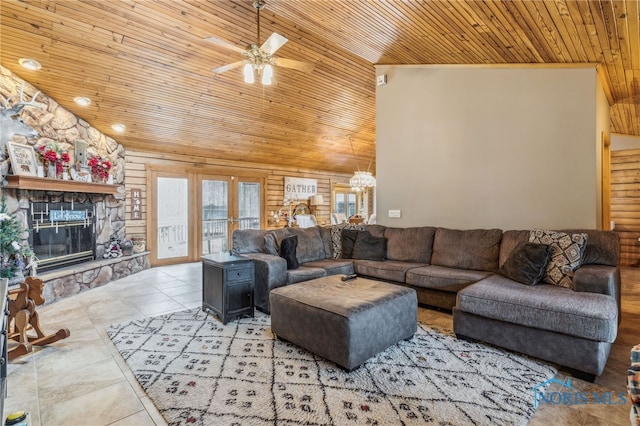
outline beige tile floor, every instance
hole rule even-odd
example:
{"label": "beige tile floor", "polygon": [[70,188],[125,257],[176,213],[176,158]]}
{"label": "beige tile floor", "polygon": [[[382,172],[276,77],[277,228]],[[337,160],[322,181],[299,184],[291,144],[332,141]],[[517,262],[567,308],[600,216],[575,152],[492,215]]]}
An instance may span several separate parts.
{"label": "beige tile floor", "polygon": [[[141,426],[166,424],[149,399],[142,390],[106,335],[105,326],[150,316],[197,307],[201,304],[201,263],[191,263],[150,269],[40,308],[41,323],[46,332],[53,332],[65,326],[72,332],[70,337],[12,361],[8,367],[8,394],[5,404],[5,414],[20,410],[30,411],[33,426],[72,425],[124,425]],[[623,269],[623,320],[618,338],[604,373],[594,385],[573,378],[572,385],[580,391],[606,391],[625,392],[626,370],[629,364],[629,349],[640,342],[640,269]],[[530,425],[564,424],[569,425],[629,425],[629,405],[549,406],[541,405],[534,415]],[[450,314],[419,308],[419,319],[451,330],[452,323]],[[562,380],[566,376],[562,372],[557,376]]]}

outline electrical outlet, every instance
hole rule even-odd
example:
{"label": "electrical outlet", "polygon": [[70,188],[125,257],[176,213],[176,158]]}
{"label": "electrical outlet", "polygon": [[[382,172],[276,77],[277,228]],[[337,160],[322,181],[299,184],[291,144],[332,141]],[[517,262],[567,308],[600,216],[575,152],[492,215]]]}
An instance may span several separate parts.
{"label": "electrical outlet", "polygon": [[387,78],[386,74],[381,74],[383,75],[379,75],[376,77],[376,81],[378,86],[382,86],[387,84]]}
{"label": "electrical outlet", "polygon": [[401,210],[389,210],[388,213],[388,217],[391,218],[401,218]]}

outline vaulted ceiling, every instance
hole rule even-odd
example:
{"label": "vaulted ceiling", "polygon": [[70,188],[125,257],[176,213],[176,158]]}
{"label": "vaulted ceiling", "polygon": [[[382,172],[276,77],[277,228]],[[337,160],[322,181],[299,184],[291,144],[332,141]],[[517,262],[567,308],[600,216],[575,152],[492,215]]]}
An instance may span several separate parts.
{"label": "vaulted ceiling", "polygon": [[[168,154],[177,153],[350,173],[356,166],[353,151],[362,165],[375,158],[375,64],[599,63],[610,91],[612,132],[640,135],[640,14],[638,1],[563,1],[477,1],[269,0],[261,14],[261,43],[274,31],[290,39],[277,53],[278,57],[314,63],[314,69],[308,73],[276,67],[273,85],[244,84],[240,67],[217,76],[210,69],[240,60],[240,54],[204,40],[208,36],[218,37],[242,48],[257,41],[255,11],[250,1],[196,0],[25,1],[1,0],[1,63],[104,133],[115,138],[127,148]],[[16,62],[23,57],[35,58],[44,65],[40,71],[27,71]],[[75,96],[89,96],[94,103],[83,109],[72,102]],[[110,126],[118,121],[128,126],[124,134],[116,134]]]}

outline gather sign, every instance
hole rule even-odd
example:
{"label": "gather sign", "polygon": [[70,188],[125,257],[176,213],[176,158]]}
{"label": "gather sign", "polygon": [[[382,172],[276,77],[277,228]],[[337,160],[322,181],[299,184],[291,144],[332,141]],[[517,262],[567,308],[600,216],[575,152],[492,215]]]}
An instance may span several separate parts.
{"label": "gather sign", "polygon": [[289,177],[284,177],[284,196],[285,200],[300,200],[307,199],[312,196],[317,194],[317,179],[313,179]]}

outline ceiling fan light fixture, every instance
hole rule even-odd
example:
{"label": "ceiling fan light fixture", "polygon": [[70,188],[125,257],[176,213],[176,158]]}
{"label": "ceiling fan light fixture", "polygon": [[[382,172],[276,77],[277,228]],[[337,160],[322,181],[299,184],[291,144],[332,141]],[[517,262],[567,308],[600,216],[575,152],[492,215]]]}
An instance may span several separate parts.
{"label": "ceiling fan light fixture", "polygon": [[243,71],[244,79],[245,83],[252,84],[253,84],[255,80],[254,77],[254,72],[253,67],[250,63],[246,63],[244,66]]}
{"label": "ceiling fan light fixture", "polygon": [[266,64],[268,65],[265,65],[262,71],[262,81],[261,81],[263,85],[271,85],[272,81],[273,73],[272,67],[270,64]]}

